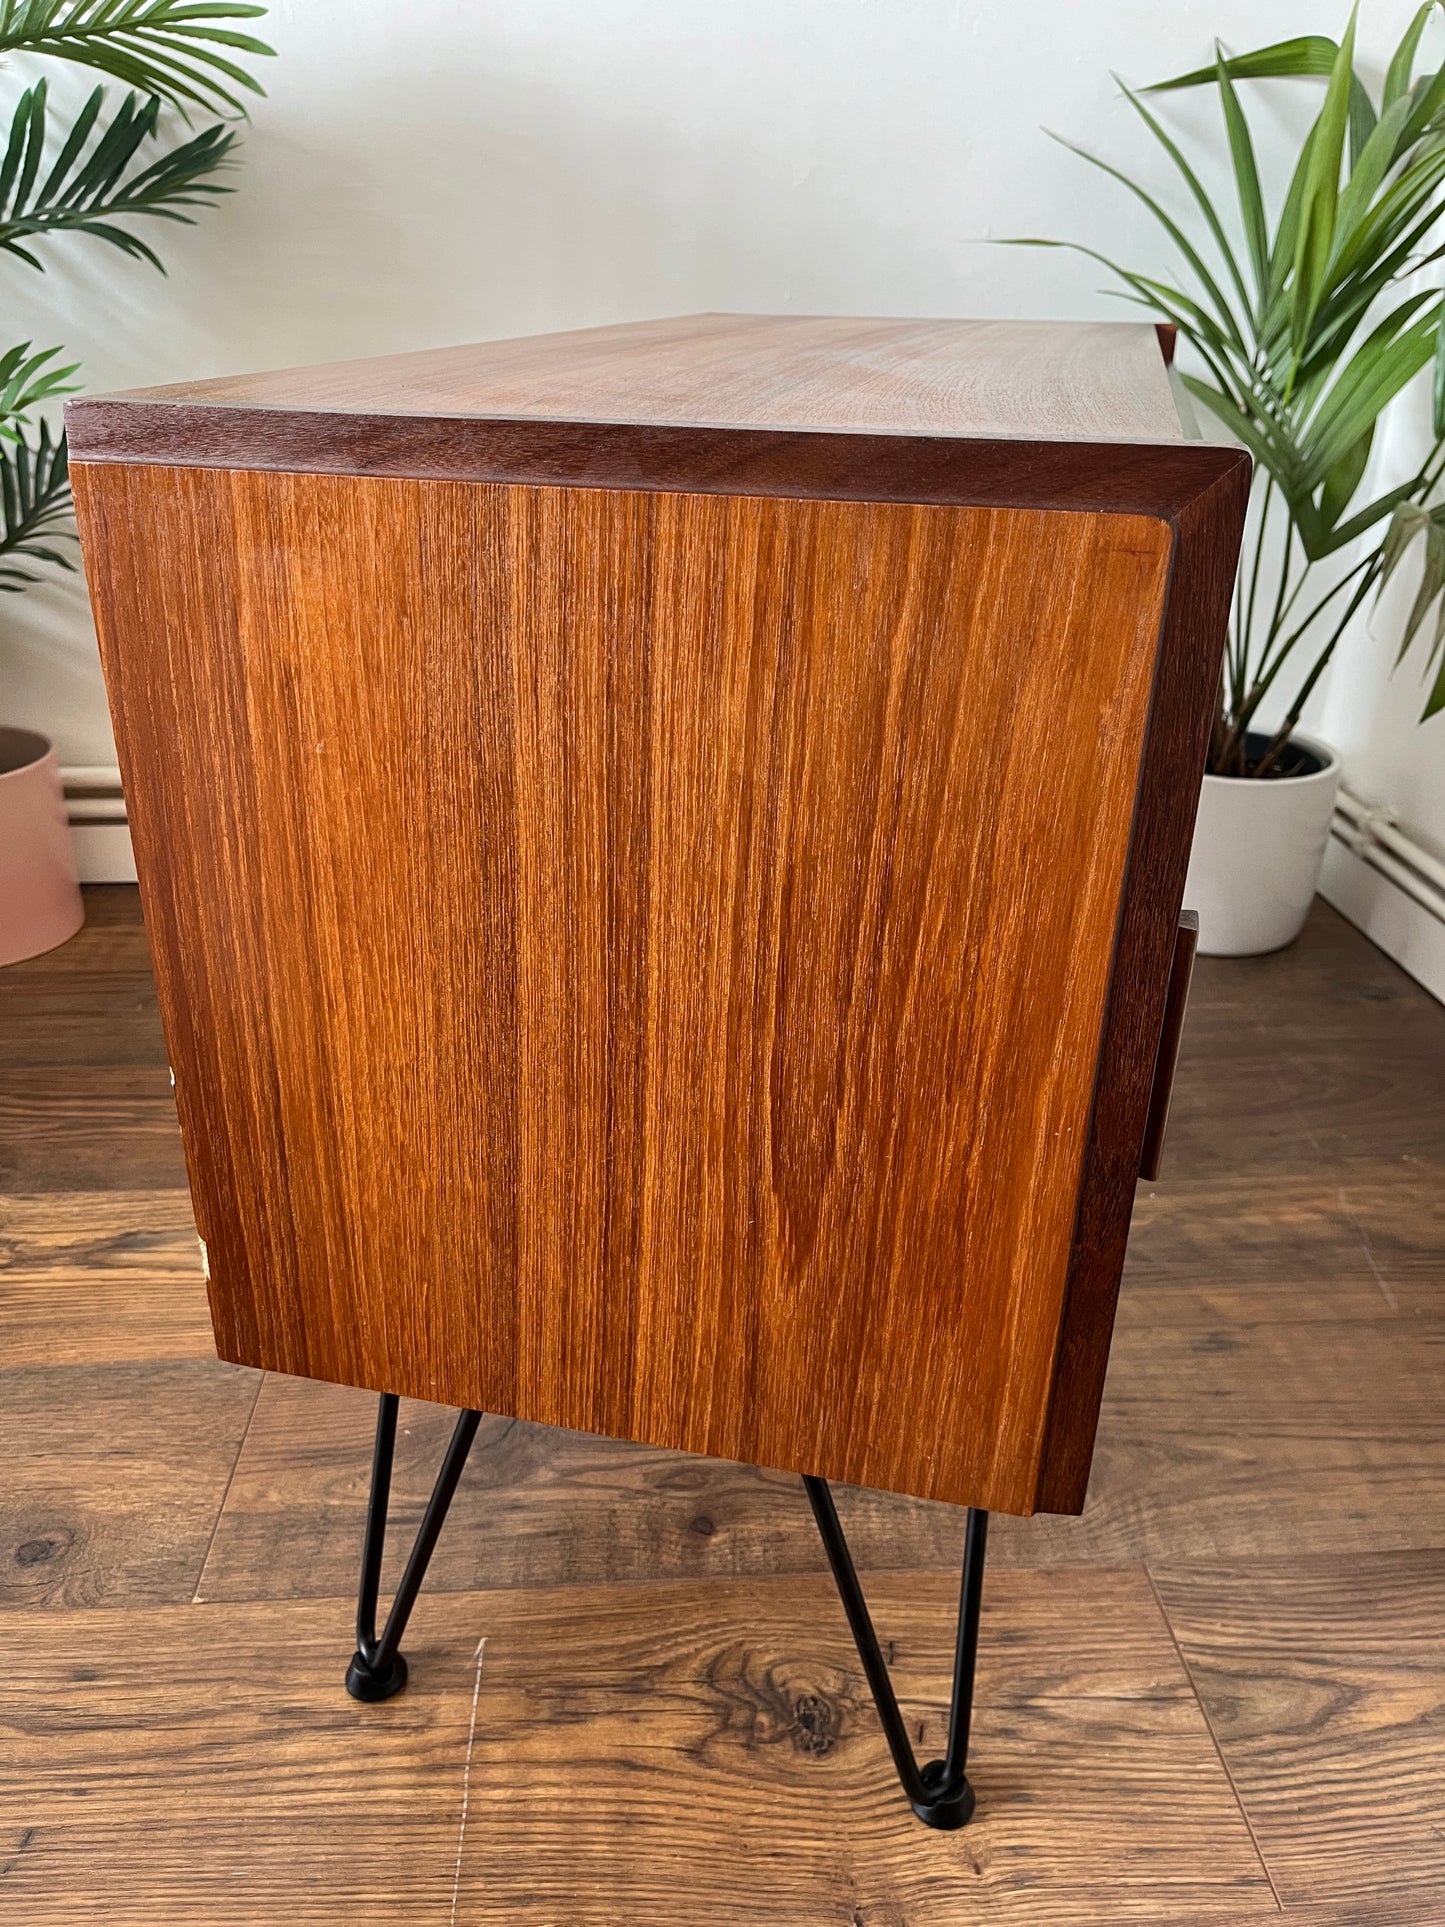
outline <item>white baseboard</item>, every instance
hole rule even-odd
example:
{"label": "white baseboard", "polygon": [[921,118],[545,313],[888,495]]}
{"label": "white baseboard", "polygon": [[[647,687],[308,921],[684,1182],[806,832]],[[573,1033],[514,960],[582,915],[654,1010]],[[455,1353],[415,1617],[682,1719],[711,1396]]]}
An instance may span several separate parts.
{"label": "white baseboard", "polygon": [[1362,842],[1347,820],[1338,817],[1327,847],[1320,893],[1435,997],[1445,1003],[1445,894],[1438,911],[1421,898],[1430,892],[1412,893],[1370,861],[1368,841]]}
{"label": "white baseboard", "polygon": [[136,882],[136,871],[118,770],[104,767],[62,768],[68,815],[81,883]]}
{"label": "white baseboard", "polygon": [[72,819],[71,830],[79,878],[82,883],[135,883],[137,874],[128,827],[124,821],[99,823],[76,822]]}

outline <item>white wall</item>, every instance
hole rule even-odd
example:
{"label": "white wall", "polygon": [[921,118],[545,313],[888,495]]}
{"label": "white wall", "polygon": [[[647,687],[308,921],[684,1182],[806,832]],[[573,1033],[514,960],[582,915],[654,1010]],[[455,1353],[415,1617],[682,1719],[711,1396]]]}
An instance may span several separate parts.
{"label": "white wall", "polygon": [[[1236,47],[1343,24],[1346,5],[1300,0],[721,0],[323,0],[283,0],[263,28],[277,47],[229,200],[192,232],[155,223],[169,279],[83,238],[49,251],[47,275],[2,262],[8,335],[64,341],[82,357],[87,386],[99,389],[699,309],[1076,317],[1131,312],[1102,294],[1103,273],[1077,257],[979,245],[1007,233],[1067,234],[1144,264],[1168,259],[1146,215],[1120,190],[1045,138],[1042,123],[1117,159],[1159,165],[1108,70],[1140,83],[1208,59],[1215,34]],[[113,756],[83,595],[74,583],[0,601],[0,710],[53,734],[67,763],[109,763]],[[1398,787],[1417,819],[1445,842],[1444,723],[1428,736],[1413,731],[1414,685],[1384,681],[1390,640],[1357,639],[1348,680],[1318,719],[1344,735],[1375,791]],[[1369,0],[1361,41],[1378,65],[1413,11],[1414,0]],[[1263,162],[1277,176],[1300,113],[1283,90],[1264,102]],[[1177,125],[1214,124],[1204,96],[1184,96],[1168,110]]]}

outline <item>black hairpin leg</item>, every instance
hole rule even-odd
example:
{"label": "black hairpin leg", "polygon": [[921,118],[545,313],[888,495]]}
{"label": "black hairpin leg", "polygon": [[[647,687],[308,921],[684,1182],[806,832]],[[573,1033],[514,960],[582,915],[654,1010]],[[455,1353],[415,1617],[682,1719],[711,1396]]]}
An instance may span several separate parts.
{"label": "black hairpin leg", "polygon": [[376,1634],[376,1621],[399,1401],[394,1393],[381,1395],[374,1448],[372,1482],[363,1553],[357,1617],[357,1648],[346,1674],[346,1688],[353,1697],[365,1701],[381,1701],[401,1691],[407,1680],[407,1663],[398,1649],[478,1428],[481,1412],[466,1409],[460,1415],[380,1638]]}
{"label": "black hairpin leg", "polygon": [[948,1738],[944,1757],[919,1768],[826,1480],[806,1476],[804,1482],[899,1778],[916,1816],[926,1825],[943,1831],[964,1827],[974,1812],[975,1796],[966,1772],[988,1520],[988,1512],[971,1508],[968,1515]]}

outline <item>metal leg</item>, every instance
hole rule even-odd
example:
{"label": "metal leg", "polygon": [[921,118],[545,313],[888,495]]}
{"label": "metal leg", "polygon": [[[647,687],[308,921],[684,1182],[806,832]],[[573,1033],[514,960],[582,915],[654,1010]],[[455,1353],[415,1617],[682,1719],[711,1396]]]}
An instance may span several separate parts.
{"label": "metal leg", "polygon": [[827,1481],[805,1476],[804,1482],[898,1776],[915,1814],[924,1824],[943,1831],[963,1827],[973,1814],[976,1799],[966,1771],[988,1521],[988,1512],[971,1508],[968,1514],[948,1739],[944,1758],[918,1766]]}
{"label": "metal leg", "polygon": [[[975,1796],[966,1774],[988,1519],[987,1512],[971,1508],[968,1515],[948,1736],[944,1758],[918,1766],[827,1481],[805,1476],[804,1483],[900,1781],[917,1818],[936,1830],[954,1830],[966,1824],[974,1812]],[[380,1701],[398,1693],[407,1683],[407,1666],[399,1646],[479,1425],[480,1411],[461,1412],[380,1638],[376,1623],[397,1422],[398,1397],[386,1393],[380,1398],[357,1612],[357,1649],[346,1674],[346,1688],[357,1700]]]}
{"label": "metal leg", "polygon": [[401,1691],[407,1680],[407,1665],[399,1646],[479,1425],[481,1412],[467,1409],[460,1414],[380,1639],[375,1629],[396,1432],[398,1401],[396,1394],[381,1395],[374,1448],[372,1483],[363,1552],[357,1616],[357,1648],[346,1674],[346,1688],[353,1697],[365,1701],[381,1701]]}

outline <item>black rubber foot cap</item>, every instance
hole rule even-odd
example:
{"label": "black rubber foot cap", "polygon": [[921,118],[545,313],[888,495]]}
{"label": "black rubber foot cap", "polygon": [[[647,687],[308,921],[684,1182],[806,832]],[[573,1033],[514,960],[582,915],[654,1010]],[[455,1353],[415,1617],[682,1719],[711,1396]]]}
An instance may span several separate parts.
{"label": "black rubber foot cap", "polygon": [[[965,1779],[955,1793],[934,1803],[924,1804],[911,1802],[912,1811],[922,1823],[936,1830],[947,1831],[958,1830],[967,1824],[975,1812],[976,1798],[972,1785]],[[921,1776],[926,1786],[940,1785],[943,1779],[943,1761],[933,1761],[921,1770]]]}
{"label": "black rubber foot cap", "polygon": [[401,1653],[395,1654],[387,1671],[379,1674],[370,1667],[358,1650],[353,1657],[346,1674],[345,1683],[348,1693],[355,1699],[366,1702],[377,1702],[385,1700],[399,1693],[407,1684],[408,1672],[406,1660]]}

